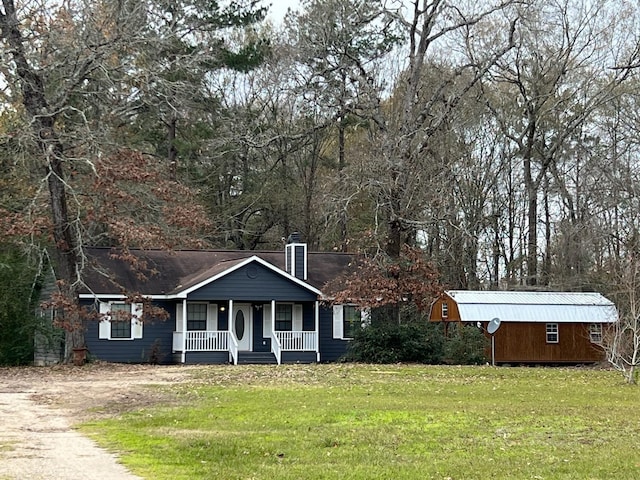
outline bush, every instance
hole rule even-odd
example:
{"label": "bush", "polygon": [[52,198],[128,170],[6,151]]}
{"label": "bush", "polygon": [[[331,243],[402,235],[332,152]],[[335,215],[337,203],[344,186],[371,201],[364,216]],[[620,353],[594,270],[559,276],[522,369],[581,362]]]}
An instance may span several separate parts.
{"label": "bush", "polygon": [[415,321],[400,324],[390,321],[384,322],[379,319],[371,325],[359,331],[349,346],[345,361],[386,364],[391,363],[458,364],[482,364],[487,361],[485,353],[489,342],[480,330],[471,325],[449,324],[448,335],[445,335],[444,324],[425,321]]}
{"label": "bush", "polygon": [[386,363],[413,362],[429,364],[442,363],[444,356],[444,337],[439,325],[426,323],[417,323],[399,324],[378,322],[360,331],[351,343],[345,359],[349,361],[372,363]]}
{"label": "bush", "polygon": [[474,365],[483,364],[488,361],[486,354],[489,345],[489,341],[484,335],[481,330],[471,324],[450,324],[449,334],[445,340],[444,354],[445,362],[451,364],[459,364]]}
{"label": "bush", "polygon": [[34,313],[34,302],[35,292],[33,288],[35,273],[28,260],[13,249],[0,246],[0,365],[21,365],[30,363],[33,359],[34,335],[36,320]]}

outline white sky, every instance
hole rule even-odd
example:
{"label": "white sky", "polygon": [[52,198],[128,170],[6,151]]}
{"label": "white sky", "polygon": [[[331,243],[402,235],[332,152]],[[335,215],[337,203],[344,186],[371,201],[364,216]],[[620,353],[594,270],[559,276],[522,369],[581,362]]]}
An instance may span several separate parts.
{"label": "white sky", "polygon": [[299,6],[301,0],[263,0],[263,4],[267,6],[270,5],[269,10],[269,16],[273,21],[277,22],[281,21],[285,14],[288,8],[294,9]]}

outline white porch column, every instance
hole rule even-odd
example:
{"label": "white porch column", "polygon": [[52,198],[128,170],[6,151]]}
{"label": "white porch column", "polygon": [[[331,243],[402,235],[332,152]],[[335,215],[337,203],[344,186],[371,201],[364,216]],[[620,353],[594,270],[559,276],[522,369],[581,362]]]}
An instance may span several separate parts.
{"label": "white porch column", "polygon": [[233,332],[233,323],[232,325],[233,319],[233,301],[231,298],[228,302],[228,309],[229,309],[227,317],[228,317],[228,328],[229,332]]}
{"label": "white porch column", "polygon": [[186,359],[186,355],[187,333],[187,301],[185,297],[182,302],[182,323],[181,328],[183,333],[182,336],[182,344],[181,363],[185,363]]}
{"label": "white porch column", "polygon": [[272,301],[271,299],[271,330],[275,336],[275,328],[276,308],[276,302],[274,298]]}
{"label": "white porch column", "polygon": [[320,341],[319,334],[319,301],[316,300],[315,305],[315,327],[316,347],[316,353],[317,361],[319,364],[320,360],[320,354],[319,345]]}

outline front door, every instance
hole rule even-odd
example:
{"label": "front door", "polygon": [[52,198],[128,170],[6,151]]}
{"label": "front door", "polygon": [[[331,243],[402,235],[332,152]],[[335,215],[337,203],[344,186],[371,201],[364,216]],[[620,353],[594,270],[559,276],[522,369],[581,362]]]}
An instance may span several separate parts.
{"label": "front door", "polygon": [[238,349],[241,351],[252,351],[252,325],[251,316],[252,310],[250,304],[234,304],[233,308],[234,312],[232,320],[232,325],[233,331],[238,341]]}

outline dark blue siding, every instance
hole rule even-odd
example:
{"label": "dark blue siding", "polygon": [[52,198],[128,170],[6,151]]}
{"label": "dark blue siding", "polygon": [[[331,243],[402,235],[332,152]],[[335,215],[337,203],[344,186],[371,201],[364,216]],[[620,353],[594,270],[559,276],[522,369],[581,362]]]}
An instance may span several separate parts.
{"label": "dark blue siding", "polygon": [[[226,308],[222,312],[219,307],[218,310],[218,330],[229,330],[228,314],[228,310]],[[224,303],[222,302],[217,302],[220,308],[220,305]]]}
{"label": "dark blue siding", "polygon": [[229,363],[229,356],[228,352],[186,352],[185,364],[225,364]]}
{"label": "dark blue siding", "polygon": [[333,339],[333,313],[331,307],[321,307],[319,313],[320,319],[319,338],[320,348],[320,362],[331,362],[339,360],[346,352],[349,341],[345,340]]}
{"label": "dark blue siding", "polygon": [[189,294],[189,300],[231,299],[235,301],[245,301],[268,302],[274,299],[278,301],[305,301],[316,300],[317,294],[303,287],[267,268],[257,263],[251,263]]}
{"label": "dark blue siding", "polygon": [[90,321],[86,323],[85,341],[91,358],[108,362],[129,363],[146,363],[154,360],[160,363],[173,363],[172,352],[173,333],[175,322],[174,316],[175,308],[172,303],[161,302],[157,304],[172,314],[171,318],[165,321],[145,322],[143,329],[143,338],[132,340],[113,340],[99,339],[99,321]]}
{"label": "dark blue siding", "polygon": [[266,352],[270,351],[271,342],[270,338],[265,340],[264,335],[263,310],[262,308],[258,309],[254,308],[253,313],[253,351],[258,352]]}
{"label": "dark blue siding", "polygon": [[282,352],[281,361],[283,363],[316,363],[317,359],[317,356],[315,352],[298,352],[286,351]]}
{"label": "dark blue siding", "polygon": [[315,331],[315,303],[305,303],[303,306],[303,331]]}
{"label": "dark blue siding", "polygon": [[294,276],[301,279],[305,279],[304,275],[305,263],[306,259],[304,253],[305,249],[303,245],[294,245],[295,253],[294,251],[295,259],[295,269]]}

